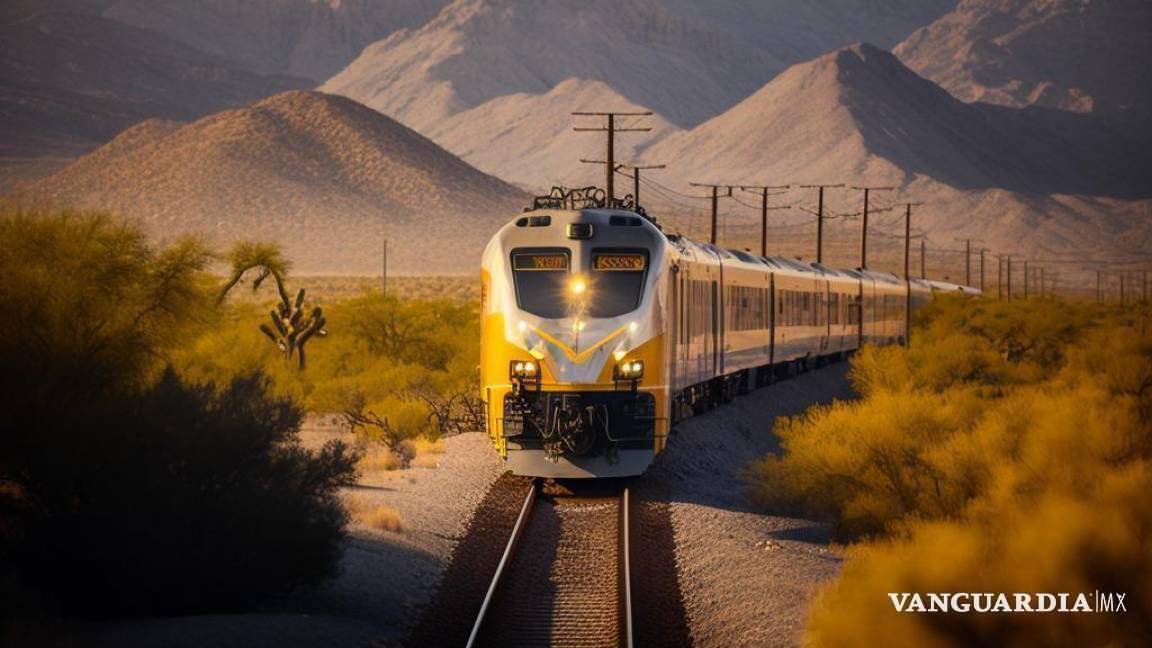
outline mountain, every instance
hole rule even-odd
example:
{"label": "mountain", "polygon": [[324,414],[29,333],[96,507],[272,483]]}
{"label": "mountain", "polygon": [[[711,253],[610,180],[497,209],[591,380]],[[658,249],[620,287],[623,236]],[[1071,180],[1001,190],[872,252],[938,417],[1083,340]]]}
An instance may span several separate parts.
{"label": "mountain", "polygon": [[[572,127],[578,119],[585,126],[599,127],[603,125],[603,118],[572,116],[573,111],[608,110],[644,112],[645,108],[632,103],[601,82],[583,79],[567,79],[543,94],[515,93],[494,99],[430,125],[423,133],[479,169],[520,185],[546,191],[551,185],[562,182],[571,185],[603,185],[603,167],[597,165],[581,164],[580,159],[602,160],[605,154],[605,138],[603,133],[573,132]],[[639,125],[652,128],[651,132],[624,132],[617,136],[616,159],[623,162],[635,160],[640,149],[668,135],[677,129],[659,115],[648,117],[622,117],[620,126]]]}
{"label": "mountain", "polygon": [[1146,122],[1152,106],[1152,79],[1147,72],[1147,61],[1152,60],[1152,41],[1147,33],[1152,22],[1152,4],[1144,0],[1113,0],[1089,3],[1082,0],[962,0],[955,10],[913,33],[893,50],[909,67],[944,87],[960,99],[1014,107],[1035,106],[1120,117],[1131,115]]}
{"label": "mountain", "polygon": [[955,0],[837,0],[830,2],[731,0],[709,3],[675,0],[455,0],[424,26],[398,31],[365,49],[359,57],[320,89],[354,98],[424,133],[439,121],[509,94],[545,95],[563,81],[574,78],[598,80],[634,104],[648,106],[679,127],[691,126],[730,107],[789,65],[865,37],[889,45],[948,10]]}
{"label": "mountain", "polygon": [[151,120],[134,127],[56,174],[25,186],[7,199],[18,204],[106,209],[138,220],[161,241],[187,234],[205,235],[218,246],[240,238],[280,241],[300,273],[378,273],[381,244],[388,237],[390,269],[400,272],[444,273],[471,270],[491,233],[524,207],[528,198],[518,190],[467,165],[417,133],[353,101],[316,92],[296,91],[277,95],[250,106],[218,113],[188,124]]}
{"label": "mountain", "polygon": [[129,126],[147,118],[190,119],[289,89],[305,87],[308,82],[299,78],[260,75],[157,34],[99,16],[99,6],[64,3],[46,5],[51,9],[67,6],[69,11],[42,11],[39,4],[17,4],[0,13],[0,116],[0,175],[7,175],[13,166],[34,158],[71,158],[107,141]]}
{"label": "mountain", "polygon": [[244,0],[106,0],[105,17],[163,34],[189,46],[264,74],[282,74],[303,77],[319,82],[336,73],[356,57],[365,46],[400,28],[418,27],[436,15],[446,2],[442,0]]}
{"label": "mountain", "polygon": [[[928,203],[917,210],[918,225],[931,232],[937,246],[955,237],[982,238],[988,247],[1052,254],[1139,248],[1152,241],[1152,225],[1147,218],[1151,187],[1146,152],[1138,165],[1128,158],[1113,159],[1112,149],[1088,150],[1028,118],[1031,112],[963,102],[906,68],[890,53],[866,44],[845,48],[791,68],[728,111],[688,131],[677,133],[643,151],[647,160],[672,163],[660,180],[684,185],[689,180],[735,184],[841,183],[898,187],[899,192],[878,194],[884,204],[907,198]],[[860,192],[832,188],[826,195],[834,213],[856,212],[860,201]],[[815,189],[797,190],[773,199],[774,204],[797,203],[815,209]],[[844,216],[837,227],[857,228]],[[1091,123],[1068,126],[1091,129]],[[795,222],[800,211],[786,217]]]}

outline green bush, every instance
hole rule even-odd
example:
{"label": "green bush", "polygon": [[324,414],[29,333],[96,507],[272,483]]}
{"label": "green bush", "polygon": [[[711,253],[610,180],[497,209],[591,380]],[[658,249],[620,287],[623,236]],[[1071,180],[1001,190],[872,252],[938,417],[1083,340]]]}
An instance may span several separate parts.
{"label": "green bush", "polygon": [[266,316],[252,304],[236,304],[227,311],[224,323],[201,334],[175,361],[182,374],[192,382],[220,381],[266,366],[277,393],[293,396],[309,411],[340,414],[367,438],[396,449],[403,440],[478,429],[482,421],[478,392],[478,314],[475,305],[446,300],[399,300],[374,293],[327,303],[324,313],[334,333],[310,349],[308,370],[298,372],[293,365],[277,361],[277,351],[261,337],[256,327]]}
{"label": "green bush", "polygon": [[251,371],[219,382],[190,386],[167,367],[178,354],[177,350],[219,320],[212,303],[218,282],[205,272],[211,256],[193,240],[155,251],[138,229],[98,214],[0,213],[0,365],[5,368],[0,398],[0,603],[7,611],[109,613],[227,609],[245,605],[267,594],[317,582],[335,566],[346,518],[335,493],[354,476],[354,459],[340,443],[315,453],[304,450],[296,438],[302,412],[292,400],[270,394],[268,380]]}

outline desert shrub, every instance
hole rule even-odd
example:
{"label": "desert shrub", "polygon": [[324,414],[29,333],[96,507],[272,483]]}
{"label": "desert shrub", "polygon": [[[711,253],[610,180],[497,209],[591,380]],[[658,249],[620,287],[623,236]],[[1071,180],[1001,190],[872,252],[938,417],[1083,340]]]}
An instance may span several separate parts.
{"label": "desert shrub", "polygon": [[[829,521],[840,540],[855,541],[840,579],[817,600],[809,627],[809,639],[820,646],[883,642],[915,645],[969,642],[1020,643],[1079,641],[1121,645],[1150,632],[1148,600],[1152,600],[1152,500],[1148,488],[1152,470],[1152,341],[1139,318],[1112,309],[1050,300],[1008,304],[974,300],[939,300],[923,312],[913,348],[864,349],[853,361],[852,376],[863,398],[809,410],[802,416],[778,422],[782,453],[756,462],[748,472],[752,493],[765,507]],[[1126,592],[1144,608],[1125,615],[905,615],[894,612],[887,592],[1089,592],[1093,590]]]}
{"label": "desert shrub", "polygon": [[[1099,475],[1098,480],[1084,491],[1045,491],[1024,501],[991,499],[961,519],[914,524],[907,534],[879,542],[858,544],[849,549],[841,577],[814,600],[806,638],[809,644],[823,646],[890,645],[911,646],[960,645],[1067,645],[1071,646],[1146,645],[1152,629],[1152,508],[1147,500],[1152,489],[1152,467],[1145,461]],[[1025,613],[955,614],[896,613],[887,593],[975,592],[1091,594],[1095,590],[1126,593],[1127,613],[1029,614]]]}
{"label": "desert shrub", "polygon": [[341,443],[311,454],[296,442],[302,412],[292,400],[270,393],[268,380],[252,372],[193,387],[166,368],[179,347],[218,321],[211,301],[218,282],[204,272],[211,257],[194,240],[158,251],[149,246],[138,229],[98,214],[3,213],[0,220],[0,323],[9,333],[0,337],[0,366],[6,367],[0,397],[0,532],[0,602],[8,610],[101,613],[206,610],[246,605],[264,595],[317,581],[332,570],[343,535],[344,513],[334,492],[354,474],[354,459]]}
{"label": "desert shrub", "polygon": [[25,465],[36,480],[29,483],[30,505],[23,513],[23,536],[12,554],[26,589],[63,596],[64,610],[94,611],[181,612],[244,607],[269,594],[316,583],[329,574],[338,559],[345,517],[335,493],[351,479],[355,458],[336,442],[313,455],[294,439],[302,413],[291,401],[267,396],[265,380],[257,376],[236,380],[219,390],[214,386],[188,387],[169,372],[154,385],[138,393],[119,395],[51,418],[38,425],[39,449]]}
{"label": "desert shrub", "polygon": [[478,316],[475,305],[445,300],[399,300],[366,293],[358,297],[329,302],[324,310],[334,332],[311,352],[307,371],[297,371],[275,360],[275,349],[269,349],[255,329],[263,316],[256,305],[241,303],[230,306],[225,325],[206,331],[177,360],[183,374],[191,381],[222,381],[265,365],[278,393],[292,396],[312,411],[340,414],[363,437],[399,452],[405,439],[429,438],[476,429],[482,420],[482,406],[478,400],[477,348]]}

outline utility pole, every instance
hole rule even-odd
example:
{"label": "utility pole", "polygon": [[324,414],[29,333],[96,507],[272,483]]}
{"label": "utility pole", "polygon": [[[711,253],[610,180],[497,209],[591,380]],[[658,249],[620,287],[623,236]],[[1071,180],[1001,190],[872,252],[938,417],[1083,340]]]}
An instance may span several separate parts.
{"label": "utility pole", "polygon": [[824,192],[826,188],[840,188],[846,186],[842,184],[826,185],[821,184],[807,185],[799,185],[800,188],[818,188],[817,241],[816,259],[817,263],[823,263],[823,238],[824,206]]}
{"label": "utility pole", "polygon": [[911,318],[911,295],[910,272],[910,249],[911,219],[912,207],[924,204],[921,202],[910,202],[905,204],[906,209],[905,222],[904,263],[904,276],[906,283],[906,298],[905,302],[906,320],[905,345],[906,347],[910,345]]}
{"label": "utility pole", "polygon": [[1120,271],[1120,303],[1121,307],[1126,306],[1126,279],[1127,271]]}
{"label": "utility pole", "polygon": [[385,298],[387,295],[387,276],[388,254],[387,255],[388,240],[385,238],[383,242],[382,257],[382,294]]}
{"label": "utility pole", "polygon": [[589,116],[606,117],[606,126],[596,128],[576,127],[572,130],[579,132],[606,132],[606,154],[605,158],[606,180],[605,186],[606,198],[605,206],[609,208],[614,200],[614,176],[616,168],[614,142],[615,134],[621,132],[646,132],[651,131],[651,127],[641,127],[621,128],[616,126],[615,117],[626,116],[644,117],[653,115],[650,111],[610,112],[612,111],[591,112],[573,112],[572,116]]}
{"label": "utility pole", "polygon": [[1024,259],[1024,300],[1028,299],[1028,281],[1031,276],[1028,272],[1028,259]]}
{"label": "utility pole", "polygon": [[1040,296],[1042,300],[1045,296],[1046,290],[1045,267],[1039,268],[1040,286]]}
{"label": "utility pole", "polygon": [[725,185],[698,183],[690,183],[691,186],[703,187],[707,187],[711,189],[711,214],[710,237],[710,243],[716,246],[717,242],[718,199],[720,189],[726,189],[727,193],[726,196],[731,198],[732,194],[733,186]]}
{"label": "utility pole", "polygon": [[[760,193],[761,199],[761,225],[762,229],[761,242],[761,257],[767,257],[767,217],[769,209],[785,209],[792,206],[779,206],[771,208],[768,205],[768,197],[771,195],[778,195],[791,188],[791,185],[776,186],[754,185],[743,185],[738,188],[744,191],[749,191],[756,190]],[[769,193],[773,191],[776,193]]]}
{"label": "utility pole", "polygon": [[639,165],[631,164],[624,167],[633,170],[634,192],[634,202],[638,209],[641,205],[640,200],[641,170],[646,170],[663,169],[667,166],[663,164],[655,165]]}
{"label": "utility pole", "polygon": [[[664,169],[667,165],[640,165],[624,163],[615,163],[615,170],[625,169],[629,169],[633,170],[633,199],[634,205],[638,208],[640,205],[640,171],[648,169]],[[580,161],[587,164],[606,164],[605,160],[586,159],[582,158]]]}
{"label": "utility pole", "polygon": [[926,239],[923,235],[921,238],[920,253],[921,277],[922,279],[926,279]]}
{"label": "utility pole", "polygon": [[980,288],[982,295],[985,290],[985,254],[987,249],[982,247],[980,250]]}
{"label": "utility pole", "polygon": [[[895,189],[892,187],[874,187],[868,186],[862,187],[852,186],[852,190],[863,190],[864,196],[862,219],[861,257],[860,266],[862,270],[867,269],[867,246],[868,226],[870,211],[869,197],[871,191],[890,191]],[[886,209],[876,211],[888,211]]]}
{"label": "utility pole", "polygon": [[965,286],[972,286],[971,277],[971,239],[965,239]]}
{"label": "utility pole", "polygon": [[1096,302],[1098,306],[1102,303],[1101,276],[1101,271],[1096,269]]}
{"label": "utility pole", "polygon": [[997,293],[998,299],[1003,299],[1003,291],[1004,293],[1003,284],[1003,255],[996,255],[998,261],[997,284]]}
{"label": "utility pole", "polygon": [[1012,296],[1012,256],[1008,254],[1007,259],[1007,280],[1006,284],[1007,300],[1011,302]]}

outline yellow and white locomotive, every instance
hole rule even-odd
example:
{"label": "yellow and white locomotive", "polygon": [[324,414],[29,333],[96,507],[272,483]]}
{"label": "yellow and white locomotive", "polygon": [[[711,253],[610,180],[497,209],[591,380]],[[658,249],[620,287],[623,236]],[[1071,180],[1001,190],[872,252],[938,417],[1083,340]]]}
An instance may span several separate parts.
{"label": "yellow and white locomotive", "polygon": [[681,418],[732,399],[737,394],[820,359],[845,355],[864,343],[887,344],[904,339],[908,304],[921,303],[935,290],[971,290],[936,282],[906,282],[890,274],[856,270],[839,270],[791,259],[757,256],[666,234],[640,210],[603,207],[602,192],[591,190],[555,191],[501,229],[486,246],[482,267],[481,397],[486,404],[486,426],[495,446],[515,474],[564,478],[622,477],[643,473],[666,443],[671,425]]}

